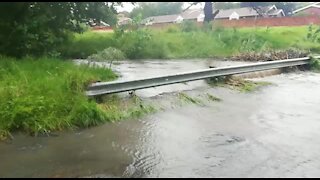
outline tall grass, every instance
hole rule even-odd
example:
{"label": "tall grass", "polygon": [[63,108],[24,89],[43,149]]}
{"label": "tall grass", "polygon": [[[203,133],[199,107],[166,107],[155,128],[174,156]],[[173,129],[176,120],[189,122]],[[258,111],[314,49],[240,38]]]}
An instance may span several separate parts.
{"label": "tall grass", "polygon": [[[113,33],[101,33],[87,32],[76,37],[67,48],[63,49],[65,57],[74,58],[85,58],[108,47],[115,47],[125,53],[129,59],[143,59],[154,58],[158,59],[167,58],[199,58],[222,57],[226,57],[245,52],[258,52],[270,49],[287,49],[293,47],[318,53],[320,50],[320,43],[309,41],[307,38],[308,30],[308,26],[292,27],[271,27],[241,28],[237,29],[233,28],[229,28],[215,27],[211,30],[196,27],[189,24],[184,24],[180,26],[171,26],[167,29],[160,30],[154,29],[148,31],[148,34],[141,34],[135,32],[131,33],[126,33],[120,38],[113,35]],[[148,35],[149,39],[140,40],[146,35]]]}
{"label": "tall grass", "polygon": [[79,59],[87,58],[89,56],[105,49],[108,47],[110,47],[114,46],[115,42],[114,35],[113,33],[103,32],[98,32],[86,31],[85,33],[81,34],[75,34],[71,41],[62,46],[60,50],[63,57]]}
{"label": "tall grass", "polygon": [[52,130],[59,130],[67,128],[80,127],[86,127],[110,120],[104,111],[98,106],[96,102],[87,98],[84,93],[85,89],[88,84],[98,80],[108,81],[116,78],[116,76],[111,70],[97,67],[89,67],[85,65],[76,65],[69,61],[64,61],[56,59],[52,59],[44,58],[35,60],[30,58],[26,58],[22,60],[18,60],[4,57],[0,57],[0,137],[5,137],[11,131],[20,130],[35,134],[39,132],[49,132]]}

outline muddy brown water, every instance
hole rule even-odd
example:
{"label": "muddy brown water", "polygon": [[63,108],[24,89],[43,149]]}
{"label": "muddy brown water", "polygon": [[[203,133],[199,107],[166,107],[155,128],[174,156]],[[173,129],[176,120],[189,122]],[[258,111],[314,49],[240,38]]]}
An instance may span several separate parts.
{"label": "muddy brown water", "polygon": [[[168,108],[140,119],[123,121],[115,123],[107,123],[101,126],[83,130],[58,133],[56,137],[30,137],[23,134],[15,134],[15,139],[7,143],[0,143],[0,177],[320,177],[320,108],[320,74],[309,72],[296,72],[257,79],[274,83],[250,93],[244,93],[224,88],[211,88],[205,85],[198,84],[189,89],[191,85],[179,86],[178,90],[184,90],[189,96],[197,96],[205,93],[209,93],[222,99],[222,102],[212,102],[205,105],[188,104],[177,108]],[[154,99],[158,101],[170,101],[170,89],[166,89],[167,95],[161,94],[161,89],[155,89],[153,93],[152,88],[147,91],[140,91],[145,99]],[[122,69],[130,74],[126,64]],[[152,74],[151,70],[142,74]]]}

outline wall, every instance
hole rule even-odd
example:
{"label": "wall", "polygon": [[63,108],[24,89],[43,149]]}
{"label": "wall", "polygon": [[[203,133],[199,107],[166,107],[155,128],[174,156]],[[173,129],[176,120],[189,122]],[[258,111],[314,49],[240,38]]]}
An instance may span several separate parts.
{"label": "wall", "polygon": [[311,7],[309,8],[308,8],[304,10],[299,12],[299,14],[302,13],[300,14],[311,15],[316,15],[320,16],[320,8]]}
{"label": "wall", "polygon": [[180,24],[170,23],[160,23],[158,24],[154,24],[146,26],[148,28],[163,29],[165,29],[171,26],[175,26]]}
{"label": "wall", "polygon": [[112,30],[112,27],[100,26],[96,26],[91,28],[93,29],[91,30]]}
{"label": "wall", "polygon": [[[236,20],[222,19],[218,19],[213,22],[214,25],[219,25],[225,27],[253,27],[260,26],[264,27],[269,26],[269,27],[276,26],[303,26],[307,25],[314,24],[320,25],[320,16],[293,16],[289,17],[283,17],[261,18],[247,18]],[[154,24],[146,27],[160,29],[165,29],[171,26],[177,26],[177,24],[169,23],[164,23],[160,24]],[[203,22],[195,22],[197,26],[202,26]]]}
{"label": "wall", "polygon": [[265,26],[300,26],[312,24],[316,24],[320,25],[320,17],[318,16],[302,16],[300,17],[282,17],[266,18],[250,19],[230,20],[216,20],[215,19],[214,24],[218,24],[224,27],[246,27]]}

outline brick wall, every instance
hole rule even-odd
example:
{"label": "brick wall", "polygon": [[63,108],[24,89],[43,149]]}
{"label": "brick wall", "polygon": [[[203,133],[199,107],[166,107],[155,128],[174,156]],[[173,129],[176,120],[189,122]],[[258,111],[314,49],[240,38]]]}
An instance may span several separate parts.
{"label": "brick wall", "polygon": [[320,8],[311,7],[309,8],[302,11],[300,11],[304,14],[311,15],[315,15],[320,16]]}
{"label": "brick wall", "polygon": [[[277,26],[303,26],[307,25],[314,24],[320,25],[320,16],[293,16],[289,17],[282,17],[262,18],[255,19],[251,18],[235,20],[230,20],[226,19],[220,20],[215,20],[212,25],[219,25],[225,27],[248,27],[265,26],[263,27],[270,26],[268,27]],[[148,26],[150,28],[163,29],[167,28],[171,26],[176,26],[179,24],[166,23],[162,23],[164,24],[155,24]],[[202,26],[202,22],[197,22],[197,26]]]}
{"label": "brick wall", "polygon": [[214,21],[214,24],[218,24],[224,27],[245,27],[266,26],[302,26],[311,24],[315,24],[320,25],[320,17],[318,16],[301,16],[297,17],[291,16],[293,17],[280,17],[268,18],[250,19],[230,20],[218,20]]}
{"label": "brick wall", "polygon": [[91,29],[95,31],[100,30],[112,30],[112,27],[100,26],[91,27],[93,28]]}

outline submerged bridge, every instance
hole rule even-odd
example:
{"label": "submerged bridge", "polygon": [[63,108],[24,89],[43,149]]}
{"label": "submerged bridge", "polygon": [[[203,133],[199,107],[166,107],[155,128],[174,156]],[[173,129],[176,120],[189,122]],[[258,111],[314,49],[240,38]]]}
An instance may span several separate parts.
{"label": "submerged bridge", "polygon": [[[233,66],[213,68],[195,71],[180,73],[169,75],[157,77],[126,81],[102,82],[91,84],[88,88],[86,92],[86,96],[97,96],[107,94],[116,93],[135,90],[166,85],[204,79],[215,77],[231,75],[239,74],[258,71],[283,68],[303,65],[307,65],[310,63],[311,57],[302,57],[304,58],[299,58],[282,60],[263,62],[246,64],[244,65]],[[314,56],[314,58],[320,58],[320,56]]]}

